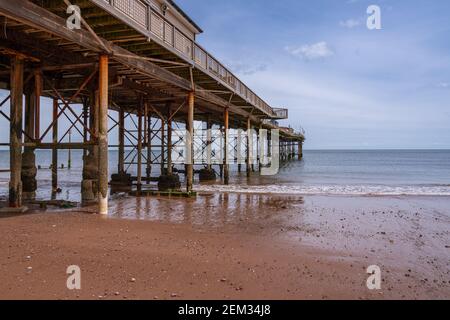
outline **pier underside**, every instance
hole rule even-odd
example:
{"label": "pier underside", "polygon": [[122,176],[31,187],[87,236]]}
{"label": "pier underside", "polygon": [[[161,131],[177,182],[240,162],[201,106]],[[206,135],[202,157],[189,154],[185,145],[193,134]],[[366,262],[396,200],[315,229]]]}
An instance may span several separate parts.
{"label": "pier underside", "polygon": [[[10,141],[2,141],[1,145],[10,149],[10,164],[9,207],[22,209],[24,201],[35,199],[37,170],[35,150],[43,149],[52,150],[52,185],[55,193],[58,189],[58,150],[82,149],[83,155],[82,199],[85,203],[98,202],[100,214],[107,214],[109,188],[139,193],[157,182],[159,191],[170,192],[185,190],[186,195],[193,194],[193,183],[196,172],[202,180],[212,180],[219,174],[225,183],[229,183],[230,163],[238,162],[239,172],[244,164],[249,175],[257,165],[261,170],[279,160],[301,159],[304,136],[289,129],[278,127],[279,114],[256,97],[249,100],[234,88],[159,42],[151,39],[131,22],[108,11],[104,1],[15,0],[0,0],[0,88],[9,91],[9,96],[0,102],[0,115],[10,123]],[[68,3],[78,5],[83,13],[82,30],[69,30],[66,25]],[[117,171],[112,174],[108,171],[108,152],[109,148],[118,150]],[[280,139],[273,140],[268,130],[277,130]],[[178,174],[184,174],[185,188],[181,187]],[[52,115],[50,123],[42,123],[45,114]],[[72,132],[77,134],[79,141],[70,140]],[[9,104],[9,115],[5,110]]]}

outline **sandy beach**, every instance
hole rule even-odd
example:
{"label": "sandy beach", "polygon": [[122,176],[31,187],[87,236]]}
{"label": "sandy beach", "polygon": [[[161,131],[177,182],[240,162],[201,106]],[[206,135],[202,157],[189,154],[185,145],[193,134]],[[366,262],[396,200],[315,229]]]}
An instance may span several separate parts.
{"label": "sandy beach", "polygon": [[[237,194],[214,194],[202,193],[196,199],[136,198],[115,199],[110,203],[111,215],[107,218],[91,214],[93,207],[64,211],[33,211],[21,216],[1,215],[0,223],[0,299],[248,299],[450,299],[450,197],[382,197],[297,196]],[[382,271],[382,290],[368,291],[366,268],[371,265],[378,265]],[[81,268],[81,290],[69,291],[66,286],[66,268],[74,264]]]}

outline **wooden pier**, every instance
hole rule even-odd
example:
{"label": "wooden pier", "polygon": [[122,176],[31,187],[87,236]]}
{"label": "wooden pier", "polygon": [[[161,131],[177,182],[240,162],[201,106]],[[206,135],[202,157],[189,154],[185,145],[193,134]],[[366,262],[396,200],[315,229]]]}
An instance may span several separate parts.
{"label": "wooden pier", "polygon": [[[196,38],[202,31],[173,1],[151,0],[0,0],[0,88],[11,92],[0,104],[0,115],[10,123],[10,140],[1,144],[10,148],[9,208],[21,209],[25,201],[33,201],[37,190],[35,149],[52,150],[52,186],[55,193],[58,188],[58,150],[83,150],[82,201],[98,203],[100,214],[107,214],[110,189],[128,190],[134,194],[176,194],[183,189],[187,195],[195,194],[194,186],[195,172],[203,180],[215,179],[218,171],[225,184],[230,183],[230,164],[236,162],[240,173],[244,164],[248,175],[267,166],[277,157],[277,161],[302,160],[304,133],[278,126],[278,121],[288,119],[288,109],[272,108],[207,51],[196,43]],[[67,22],[71,15],[66,9],[74,4],[81,10],[80,29],[70,29]],[[108,151],[111,147],[118,150],[117,172],[108,172]],[[53,115],[49,126],[42,126],[43,113]],[[72,131],[80,135],[81,140],[66,142]],[[52,100],[51,107],[43,106],[41,96]],[[181,187],[178,173],[185,173],[185,186]],[[158,190],[149,189],[150,184],[158,180]],[[2,110],[7,103],[11,106],[9,115]],[[280,138],[272,139],[271,130],[276,131]],[[109,143],[114,132],[117,145]],[[62,130],[62,120],[70,125]],[[180,138],[178,133],[184,131],[184,139]],[[175,158],[182,153],[184,161]]]}

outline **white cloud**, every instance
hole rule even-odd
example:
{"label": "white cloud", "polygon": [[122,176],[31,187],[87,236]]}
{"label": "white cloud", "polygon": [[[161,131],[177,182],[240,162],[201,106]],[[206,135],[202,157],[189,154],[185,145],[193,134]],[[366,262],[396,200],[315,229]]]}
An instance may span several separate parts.
{"label": "white cloud", "polygon": [[226,66],[227,66],[235,73],[241,75],[252,75],[257,73],[266,71],[268,67],[267,64],[261,63],[249,63],[241,61],[225,61]]}
{"label": "white cloud", "polygon": [[351,29],[356,27],[360,25],[361,25],[361,21],[356,19],[348,19],[344,21],[340,21],[339,25],[342,27],[348,28]]}
{"label": "white cloud", "polygon": [[334,55],[334,52],[331,50],[326,42],[322,41],[314,44],[309,45],[305,45],[298,47],[287,47],[285,48],[287,52],[294,56],[304,58],[310,60],[318,59],[322,58],[326,58]]}
{"label": "white cloud", "polygon": [[438,86],[438,87],[443,88],[450,88],[450,83],[446,82],[441,82],[443,83],[439,83]]}

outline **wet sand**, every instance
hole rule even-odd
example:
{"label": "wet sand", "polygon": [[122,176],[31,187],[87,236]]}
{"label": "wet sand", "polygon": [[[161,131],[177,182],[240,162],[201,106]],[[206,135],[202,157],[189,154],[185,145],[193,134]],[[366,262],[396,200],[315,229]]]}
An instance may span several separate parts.
{"label": "wet sand", "polygon": [[[106,218],[90,214],[90,208],[59,212],[53,211],[43,212],[35,211],[23,216],[0,216],[0,299],[439,299],[450,299],[450,197],[398,197],[276,196],[244,194],[201,194],[198,199],[130,198],[122,199],[117,195],[111,204],[111,216]],[[382,290],[371,291],[366,288],[366,268],[371,265],[379,265],[382,271]],[[80,265],[82,291],[69,291],[66,286],[66,268],[71,265]]]}

